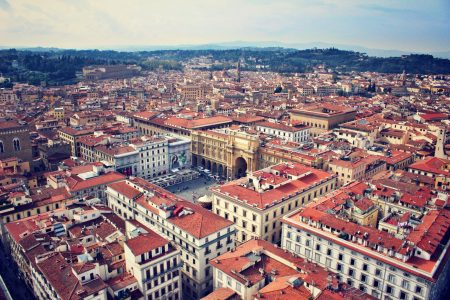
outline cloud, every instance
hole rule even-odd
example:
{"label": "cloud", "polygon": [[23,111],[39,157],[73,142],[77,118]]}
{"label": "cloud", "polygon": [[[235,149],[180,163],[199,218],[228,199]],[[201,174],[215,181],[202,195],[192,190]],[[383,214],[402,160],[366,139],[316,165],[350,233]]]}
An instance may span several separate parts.
{"label": "cloud", "polygon": [[320,41],[335,44],[351,44],[377,48],[385,48],[405,50],[450,50],[448,0],[397,0],[365,0],[363,5],[361,0],[232,0],[222,1],[200,0],[130,0],[126,2],[117,0],[38,0],[16,0],[12,1],[0,0],[0,46],[52,46],[66,48],[106,48],[114,46],[201,44],[241,40],[254,42],[261,41],[277,41],[289,43],[304,43]]}
{"label": "cloud", "polygon": [[411,9],[405,8],[399,8],[390,6],[386,6],[377,4],[362,4],[358,6],[369,11],[375,11],[388,14],[405,14],[405,13],[409,14],[414,13],[412,14],[419,13],[416,11]]}
{"label": "cloud", "polygon": [[10,6],[9,2],[6,0],[0,0],[0,9],[2,10],[6,10],[4,11],[10,10],[11,7]]}

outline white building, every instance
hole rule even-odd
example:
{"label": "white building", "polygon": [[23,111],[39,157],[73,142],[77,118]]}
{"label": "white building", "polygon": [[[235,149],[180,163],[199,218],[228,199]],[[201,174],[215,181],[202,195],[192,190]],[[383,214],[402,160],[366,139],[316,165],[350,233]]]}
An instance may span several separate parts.
{"label": "white building", "polygon": [[297,126],[291,126],[280,123],[277,123],[265,121],[266,122],[260,122],[256,124],[256,129],[261,132],[270,135],[275,136],[287,141],[299,143],[303,143],[308,141],[310,136],[309,131],[310,127],[302,124],[300,124]]}
{"label": "white building", "polygon": [[175,138],[170,138],[168,142],[169,162],[169,169],[172,170],[183,169],[191,167],[191,156],[192,158],[190,147],[191,149],[191,141],[187,139]]}
{"label": "white building", "polygon": [[109,207],[120,216],[125,219],[134,219],[167,238],[177,244],[181,249],[183,265],[182,273],[183,285],[183,299],[198,299],[212,291],[212,272],[209,264],[210,260],[228,251],[234,247],[234,237],[235,231],[233,223],[197,205],[180,198],[157,186],[147,182],[140,178],[131,178],[108,186],[107,191]]}
{"label": "white building", "polygon": [[94,154],[98,161],[104,162],[105,164],[109,164],[118,172],[128,176],[135,175],[138,173],[139,153],[136,149],[128,145],[115,144],[113,145],[103,145],[95,147]]}
{"label": "white building", "polygon": [[442,293],[448,283],[449,266],[448,259],[450,243],[448,237],[450,223],[448,221],[450,214],[447,210],[437,211],[430,211],[416,228],[412,229],[410,234],[403,239],[399,239],[388,233],[368,226],[359,225],[350,221],[346,221],[312,206],[295,211],[283,218],[282,248],[339,274],[341,281],[368,293],[379,299],[423,300],[445,299]]}
{"label": "white building", "polygon": [[169,299],[176,300],[181,299],[181,267],[180,250],[175,248],[171,243],[160,235],[134,221],[127,223],[127,227],[131,226],[135,228],[129,232],[129,237],[124,244],[124,252],[127,271],[136,278],[139,289],[144,296],[144,299]]}
{"label": "white building", "polygon": [[165,137],[151,136],[143,136],[136,139],[132,140],[130,146],[135,149],[138,153],[138,166],[137,171],[135,174],[136,176],[147,179],[152,178],[166,174],[169,170],[169,160],[168,141]]}

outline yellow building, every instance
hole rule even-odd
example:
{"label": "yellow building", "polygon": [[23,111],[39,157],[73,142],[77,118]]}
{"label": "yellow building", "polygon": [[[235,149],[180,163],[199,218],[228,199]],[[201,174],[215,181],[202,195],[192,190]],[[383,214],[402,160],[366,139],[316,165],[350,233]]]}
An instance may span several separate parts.
{"label": "yellow building", "polygon": [[94,129],[76,129],[69,127],[65,127],[58,130],[58,132],[59,138],[64,142],[70,145],[71,147],[71,155],[79,157],[80,155],[80,146],[79,139],[84,136],[94,133]]}
{"label": "yellow building", "polygon": [[292,122],[300,122],[309,126],[311,125],[310,132],[312,136],[316,136],[324,132],[336,128],[340,124],[354,120],[356,115],[356,110],[352,108],[326,103],[320,103],[322,104],[312,105],[299,109],[291,110],[290,115]]}
{"label": "yellow building", "polygon": [[295,143],[283,142],[279,140],[271,140],[270,142],[265,144],[259,148],[258,155],[258,169],[266,168],[267,167],[284,162],[288,162],[299,163],[309,166],[321,169],[323,165],[323,158],[322,156],[327,154],[328,150],[315,152],[309,152],[301,149],[300,144]]}
{"label": "yellow building", "polygon": [[60,120],[64,119],[65,115],[65,112],[64,107],[56,107],[54,108],[52,113],[54,118],[58,120]]}
{"label": "yellow building", "polygon": [[206,94],[206,90],[203,86],[199,85],[183,85],[178,88],[178,92],[181,94],[181,98],[184,100],[197,100],[202,99],[204,98]]}
{"label": "yellow building", "polygon": [[192,155],[192,162],[193,166],[199,166],[211,171],[212,174],[230,178],[230,179],[243,177],[249,171],[255,171],[257,168],[257,156],[259,144],[259,138],[257,134],[241,129],[235,129],[226,128],[206,131],[192,131],[191,137],[192,139],[191,149]]}
{"label": "yellow building", "polygon": [[236,242],[241,243],[254,238],[263,239],[277,244],[281,238],[281,224],[279,219],[286,214],[335,189],[336,181],[336,176],[329,173],[299,164],[283,163],[251,173],[244,179],[236,180],[221,186],[213,188],[213,212],[235,223],[236,229]]}
{"label": "yellow building", "polygon": [[359,156],[354,156],[344,157],[340,159],[334,159],[328,163],[328,171],[337,175],[338,177],[338,185],[341,186],[349,183],[353,181],[361,181],[365,179],[369,179],[378,173],[386,170],[386,163],[381,156],[371,155],[361,157]]}

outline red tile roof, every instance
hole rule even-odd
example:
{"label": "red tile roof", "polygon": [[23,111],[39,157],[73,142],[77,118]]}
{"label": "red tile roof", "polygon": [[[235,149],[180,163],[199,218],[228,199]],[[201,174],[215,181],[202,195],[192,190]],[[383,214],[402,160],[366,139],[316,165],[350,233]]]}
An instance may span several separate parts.
{"label": "red tile roof", "polygon": [[117,172],[110,172],[105,174],[94,177],[84,180],[83,180],[77,176],[71,176],[67,178],[67,185],[70,192],[74,192],[83,190],[97,186],[101,185],[105,185],[110,183],[124,179],[126,176]]}
{"label": "red tile roof", "polygon": [[[215,290],[206,296],[200,299],[203,300],[230,300],[237,295],[237,293],[229,288],[225,288],[223,287]],[[238,297],[235,298],[238,299]]]}
{"label": "red tile roof", "polygon": [[147,233],[143,233],[136,237],[129,239],[125,242],[126,246],[130,249],[134,256],[138,256],[145,253],[149,252],[157,248],[162,247],[168,244],[170,242],[155,232],[147,229]]}
{"label": "red tile roof", "polygon": [[67,263],[62,255],[58,253],[55,253],[37,264],[40,271],[62,300],[80,300],[85,298],[107,288],[107,286],[100,277],[98,277],[82,285],[76,276],[72,272],[71,266]]}
{"label": "red tile roof", "polygon": [[[183,207],[193,212],[189,214],[181,216],[172,216],[165,221],[168,222],[184,230],[197,238],[203,238],[227,227],[232,225],[232,222],[217,215],[199,205],[193,203],[185,200],[159,187],[140,178],[136,177],[128,181],[130,182],[146,190],[152,191],[154,195],[148,196],[138,196],[141,192],[127,183],[127,181],[122,181],[117,184],[108,185],[109,187],[128,196],[138,197],[135,200],[136,204],[143,206],[146,209],[158,215],[159,213],[157,206],[159,206],[164,203],[169,206],[173,205],[177,207]],[[154,205],[150,204],[149,202],[153,203]]]}
{"label": "red tile roof", "polygon": [[[265,209],[265,205],[270,205],[277,201],[281,201],[299,192],[303,191],[320,182],[324,182],[330,180],[336,176],[327,172],[304,166],[300,164],[290,164],[288,165],[283,163],[272,167],[270,169],[280,172],[280,176],[272,174],[268,174],[264,171],[255,172],[254,176],[261,176],[263,180],[268,180],[269,183],[276,185],[282,182],[286,182],[279,186],[261,192],[243,185],[245,179],[240,179],[212,189],[213,192],[222,194],[240,201],[245,202],[249,205],[255,205],[261,209]],[[283,174],[301,177],[297,179],[289,179],[282,177]]]}

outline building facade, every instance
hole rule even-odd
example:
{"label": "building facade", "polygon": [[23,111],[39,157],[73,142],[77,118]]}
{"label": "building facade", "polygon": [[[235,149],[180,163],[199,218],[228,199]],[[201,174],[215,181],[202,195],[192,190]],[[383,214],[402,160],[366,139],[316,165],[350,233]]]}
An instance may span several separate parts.
{"label": "building facade", "polygon": [[13,156],[21,159],[25,161],[30,161],[32,158],[32,151],[30,139],[30,134],[28,126],[24,124],[20,124],[16,121],[0,121],[0,159],[8,158]]}
{"label": "building facade", "polygon": [[[429,217],[436,221],[431,225],[428,219],[416,228],[414,233],[403,239],[399,239],[384,231],[378,230],[372,227],[360,225],[340,219],[335,216],[311,207],[309,207],[289,214],[282,219],[283,224],[282,247],[288,251],[339,274],[341,281],[368,293],[379,299],[408,299],[412,300],[433,299],[442,299],[448,277],[449,268],[448,255],[450,242],[448,240],[448,225],[445,220],[449,212],[445,211],[432,213]],[[439,230],[446,232],[439,243],[443,243],[441,248],[437,243],[429,242],[430,236],[429,232],[433,232]]]}
{"label": "building facade", "polygon": [[290,115],[291,121],[295,121],[300,122],[306,125],[311,127],[310,132],[312,136],[316,136],[324,132],[332,129],[336,127],[340,124],[354,120],[356,115],[356,110],[347,107],[324,103],[325,104],[320,105],[316,105],[305,107],[301,109],[295,110],[291,110]]}
{"label": "building facade", "polygon": [[232,222],[216,215],[200,206],[184,200],[155,185],[138,178],[134,178],[109,185],[107,189],[109,207],[117,214],[123,218],[136,220],[175,243],[181,250],[181,257],[183,264],[182,273],[183,299],[198,299],[212,291],[212,273],[209,261],[221,254],[228,251],[234,247],[234,238],[235,230]]}
{"label": "building facade", "polygon": [[280,218],[294,209],[298,208],[335,188],[336,176],[323,171],[297,164],[284,163],[251,173],[243,180],[234,181],[212,189],[213,195],[213,206],[212,211],[222,217],[234,222],[236,227],[236,242],[241,243],[253,238],[259,238],[274,243],[281,242],[281,227]]}
{"label": "building facade", "polygon": [[257,170],[257,153],[260,142],[258,136],[241,129],[219,129],[221,130],[197,131],[193,131],[191,136],[192,140],[192,165],[202,167],[211,171],[211,173],[231,179],[243,177],[248,172]]}
{"label": "building facade", "polygon": [[261,132],[265,134],[275,136],[281,139],[292,142],[301,143],[307,142],[309,139],[309,127],[304,125],[294,126],[289,126],[281,123],[265,122],[260,122],[256,124],[256,129]]}
{"label": "building facade", "polygon": [[129,238],[124,242],[124,254],[127,271],[136,278],[139,289],[144,296],[144,299],[166,299],[177,300],[182,299],[181,286],[181,267],[180,250],[176,249],[170,242],[150,229],[137,225],[135,221],[132,227],[136,227],[130,234]]}

